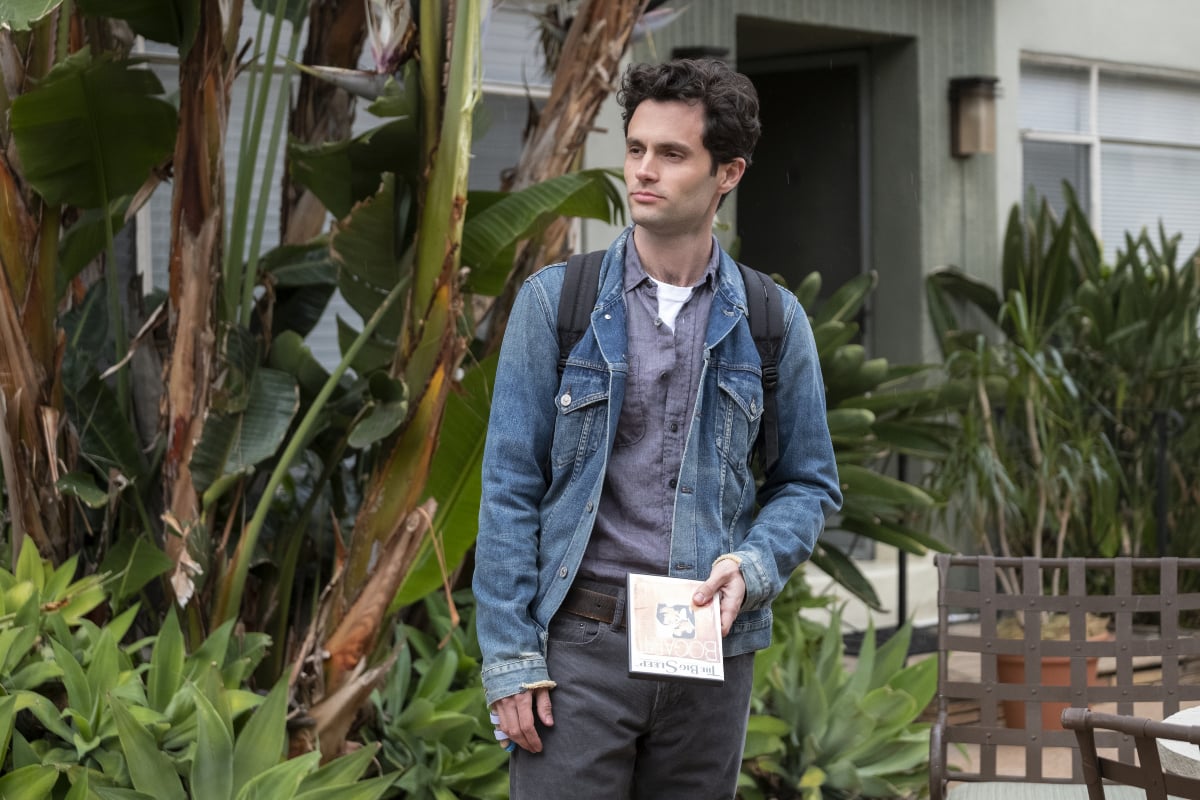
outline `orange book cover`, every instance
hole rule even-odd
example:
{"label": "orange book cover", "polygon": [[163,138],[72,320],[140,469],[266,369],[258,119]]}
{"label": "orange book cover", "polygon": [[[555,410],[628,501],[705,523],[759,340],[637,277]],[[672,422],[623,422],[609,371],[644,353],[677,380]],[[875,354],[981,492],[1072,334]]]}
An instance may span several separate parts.
{"label": "orange book cover", "polygon": [[627,595],[629,641],[629,675],[633,677],[661,680],[687,680],[721,684],[724,679],[719,603],[715,601],[703,607],[696,606],[691,599],[701,581],[634,573],[628,576]]}

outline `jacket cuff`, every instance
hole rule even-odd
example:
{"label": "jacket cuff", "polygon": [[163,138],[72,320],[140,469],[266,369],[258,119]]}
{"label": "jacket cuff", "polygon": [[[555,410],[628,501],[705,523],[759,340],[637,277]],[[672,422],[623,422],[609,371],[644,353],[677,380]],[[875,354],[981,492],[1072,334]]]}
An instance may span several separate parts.
{"label": "jacket cuff", "polygon": [[486,700],[489,706],[498,700],[535,688],[554,688],[555,684],[550,680],[544,656],[536,655],[500,663],[484,668],[481,674]]}
{"label": "jacket cuff", "polygon": [[746,586],[746,596],[742,606],[742,611],[751,611],[770,605],[773,595],[773,588],[769,574],[763,567],[761,560],[757,553],[746,551],[735,551],[735,555],[741,557],[741,573]]}

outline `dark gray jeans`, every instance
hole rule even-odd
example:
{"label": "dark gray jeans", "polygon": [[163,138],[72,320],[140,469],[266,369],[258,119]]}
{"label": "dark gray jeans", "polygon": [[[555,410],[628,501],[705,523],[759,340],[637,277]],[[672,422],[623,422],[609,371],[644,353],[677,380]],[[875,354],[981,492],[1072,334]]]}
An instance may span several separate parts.
{"label": "dark gray jeans", "polygon": [[551,623],[547,656],[549,673],[558,686],[551,693],[554,726],[538,726],[544,749],[539,755],[516,749],[510,765],[511,800],[728,800],[734,797],[743,751],[753,678],[753,653],[725,659],[725,683],[721,686],[628,678],[627,632],[622,623],[607,624],[560,612]]}

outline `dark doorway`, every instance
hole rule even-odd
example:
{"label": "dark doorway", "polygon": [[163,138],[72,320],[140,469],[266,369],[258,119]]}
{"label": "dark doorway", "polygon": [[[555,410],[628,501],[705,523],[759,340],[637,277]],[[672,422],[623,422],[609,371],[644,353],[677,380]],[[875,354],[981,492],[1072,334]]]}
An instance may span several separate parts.
{"label": "dark doorway", "polygon": [[836,54],[738,65],[750,76],[759,92],[763,130],[752,164],[738,188],[737,223],[741,260],[756,268],[781,274],[792,287],[812,271],[821,272],[824,297],[864,270],[864,203],[866,99],[864,95],[866,58],[863,54]]}

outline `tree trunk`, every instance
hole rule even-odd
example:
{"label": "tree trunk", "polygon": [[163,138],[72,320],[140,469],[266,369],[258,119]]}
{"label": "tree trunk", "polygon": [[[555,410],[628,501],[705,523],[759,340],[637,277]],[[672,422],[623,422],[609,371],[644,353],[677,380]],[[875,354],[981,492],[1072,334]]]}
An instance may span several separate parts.
{"label": "tree trunk", "polygon": [[[63,346],[57,326],[54,283],[61,211],[48,207],[22,179],[6,124],[0,124],[0,470],[4,477],[13,529],[12,556],[14,565],[25,535],[33,539],[42,556],[60,564],[71,551],[66,513],[54,485],[60,463],[60,420],[63,404],[59,365]],[[0,30],[0,61],[6,105],[51,69],[58,48],[59,9],[38,22],[20,43],[11,30]]]}
{"label": "tree trunk", "polygon": [[[351,69],[357,65],[366,35],[366,14],[364,0],[313,0],[309,15],[309,32],[302,63]],[[349,137],[354,117],[354,98],[347,92],[322,79],[302,72],[289,121],[289,133],[298,143],[313,144],[344,140]],[[306,242],[321,233],[326,217],[326,209],[312,193],[292,180],[289,172],[284,178],[284,200],[282,210],[283,244],[294,244]]]}
{"label": "tree trunk", "polygon": [[195,43],[180,66],[179,133],[174,154],[175,182],[172,203],[168,325],[171,348],[165,368],[165,411],[167,446],[163,467],[164,491],[167,505],[165,549],[176,565],[171,581],[177,600],[184,605],[194,592],[193,576],[200,567],[188,553],[187,538],[200,521],[200,508],[189,465],[209,407],[216,350],[216,309],[221,261],[224,184],[224,145],[228,115],[231,60],[225,48],[220,0],[201,0],[201,22]]}
{"label": "tree trunk", "polygon": [[[568,172],[575,167],[583,146],[603,103],[616,89],[620,61],[627,48],[635,24],[646,4],[646,0],[586,0],[575,15],[564,44],[549,98],[524,146],[518,165],[502,188],[506,190],[519,189]],[[489,352],[498,350],[515,295],[525,278],[540,266],[561,259],[566,247],[567,224],[561,219],[548,228],[540,241],[528,243],[518,251],[516,263],[503,292],[493,304],[488,346]]]}

